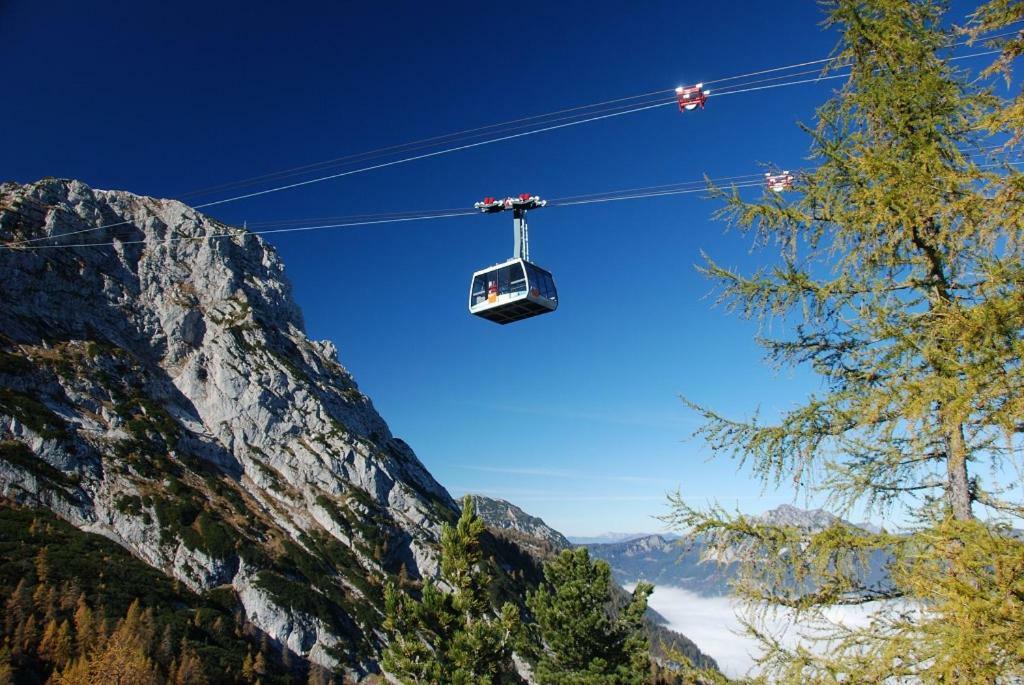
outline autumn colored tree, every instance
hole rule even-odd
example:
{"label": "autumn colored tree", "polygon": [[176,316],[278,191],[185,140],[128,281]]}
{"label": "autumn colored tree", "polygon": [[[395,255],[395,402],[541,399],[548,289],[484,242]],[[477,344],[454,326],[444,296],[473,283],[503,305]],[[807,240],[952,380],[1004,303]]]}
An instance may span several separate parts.
{"label": "autumn colored tree", "polygon": [[11,685],[13,682],[13,670],[11,666],[10,651],[6,646],[0,646],[0,685]]}
{"label": "autumn colored tree", "polygon": [[[1024,677],[1024,545],[1010,527],[1024,515],[1013,467],[1021,455],[1017,442],[1024,427],[1024,178],[1007,163],[1012,147],[997,147],[1021,131],[1021,112],[994,94],[990,79],[962,71],[950,60],[952,47],[963,35],[947,26],[944,3],[933,0],[827,0],[825,25],[842,33],[830,71],[850,74],[845,84],[817,113],[817,124],[807,128],[814,166],[800,173],[793,193],[773,193],[753,202],[725,191],[721,217],[754,236],[756,246],[770,253],[762,270],[745,275],[709,260],[703,271],[720,286],[721,302],[744,317],[787,324],[762,329],[760,340],[774,364],[805,367],[821,378],[821,390],[777,417],[736,419],[691,402],[705,422],[698,432],[714,455],[735,458],[768,486],[786,482],[822,498],[836,514],[879,513],[903,522],[899,533],[867,531],[838,521],[823,531],[776,525],[714,507],[696,508],[674,496],[669,521],[708,544],[715,557],[739,563],[738,595],[756,609],[782,609],[826,631],[827,647],[807,648],[775,640],[757,620],[749,628],[763,642],[763,678],[781,683],[956,683],[1007,682]],[[827,609],[849,605],[872,607],[868,626],[854,627],[828,622]],[[977,16],[985,27],[1019,14],[1019,4],[998,0]]]}
{"label": "autumn colored tree", "polygon": [[109,683],[113,685],[157,685],[163,681],[152,660],[147,654],[147,646],[152,639],[153,629],[151,619],[147,617],[136,599],[109,638],[95,640],[88,652],[55,677],[56,685],[84,685],[96,683]]}
{"label": "autumn colored tree", "polygon": [[[1024,3],[1019,0],[991,0],[980,6],[969,24],[963,28],[963,33],[969,36],[972,43],[979,43],[999,49],[1000,53],[997,59],[986,71],[986,75],[998,74],[1004,76],[1008,84],[1012,84],[1012,68],[1014,60],[1024,54],[1024,33],[1018,26],[1013,37],[994,40],[986,39],[985,35],[1000,35],[1004,33],[1003,29],[1016,25],[1024,19]],[[1024,90],[1019,90],[1013,99],[994,110],[989,121],[990,129],[996,132],[1011,132],[1013,141],[1018,143],[1024,133]]]}
{"label": "autumn colored tree", "polygon": [[209,681],[204,672],[202,661],[201,661],[193,648],[187,644],[183,644],[181,650],[181,655],[174,670],[172,679],[173,685],[208,685]]}

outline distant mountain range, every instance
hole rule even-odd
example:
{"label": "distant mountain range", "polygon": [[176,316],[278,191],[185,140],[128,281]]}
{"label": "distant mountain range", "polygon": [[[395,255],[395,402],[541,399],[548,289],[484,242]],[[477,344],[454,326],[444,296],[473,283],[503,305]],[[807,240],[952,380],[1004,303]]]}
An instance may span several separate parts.
{"label": "distant mountain range", "polygon": [[[720,565],[707,558],[706,549],[700,540],[687,544],[679,542],[679,535],[670,533],[646,534],[605,533],[597,536],[566,536],[546,524],[542,519],[528,514],[518,507],[504,500],[474,496],[478,512],[490,527],[500,529],[522,546],[543,559],[571,546],[586,546],[592,555],[609,563],[616,582],[624,586],[643,580],[656,585],[678,587],[706,597],[725,596],[729,591],[728,583],[736,573],[735,564]],[[813,531],[826,528],[840,519],[821,509],[807,510],[789,505],[782,505],[757,517],[771,524],[793,526]],[[882,577],[879,571],[871,573],[874,580]],[[869,530],[873,528],[865,524],[858,526]],[[881,568],[880,557],[875,566]]]}
{"label": "distant mountain range", "polygon": [[652,533],[648,532],[632,533],[606,532],[593,536],[568,536],[568,540],[575,545],[590,546],[588,545],[618,543],[648,537],[652,535],[660,535],[668,540],[678,539],[678,535],[671,533]]}
{"label": "distant mountain range", "polygon": [[[612,543],[586,545],[592,555],[609,563],[616,581],[625,586],[643,580],[658,585],[678,587],[707,597],[728,595],[728,585],[736,572],[736,564],[721,565],[708,558],[707,550],[699,539],[691,543],[679,543],[677,537],[656,534]],[[841,519],[820,509],[806,510],[789,505],[782,505],[756,518],[775,525],[793,526],[810,531],[823,530]],[[871,571],[867,579],[872,583],[885,583],[884,554],[878,553],[872,556]],[[851,524],[866,530],[878,529],[867,524]]]}
{"label": "distant mountain range", "polygon": [[[826,527],[837,518],[821,509],[811,510],[805,510],[789,505],[783,505],[769,511],[758,518],[780,525],[795,525],[806,528],[819,529]],[[658,536],[668,541],[677,540],[682,536],[675,533],[667,532],[638,532],[634,533],[612,532],[606,532],[591,536],[576,536],[570,535],[566,537],[572,544],[586,546],[619,543],[623,543],[653,536]],[[856,524],[868,530],[873,528],[870,524]]]}
{"label": "distant mountain range", "polygon": [[728,594],[728,581],[734,573],[733,565],[721,566],[713,562],[703,560],[703,547],[699,544],[687,547],[662,535],[650,535],[645,537],[612,543],[587,545],[592,556],[606,561],[611,567],[615,580],[624,586],[642,580],[655,584],[682,588],[704,596],[720,596]]}

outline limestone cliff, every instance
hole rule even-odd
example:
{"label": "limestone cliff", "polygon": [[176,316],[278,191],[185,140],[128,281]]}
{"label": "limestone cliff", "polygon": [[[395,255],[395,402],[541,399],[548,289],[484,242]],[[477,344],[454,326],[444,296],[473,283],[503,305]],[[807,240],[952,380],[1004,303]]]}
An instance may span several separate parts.
{"label": "limestone cliff", "polygon": [[456,505],[405,443],[395,437],[337,358],[333,344],[308,339],[278,255],[260,238],[217,222],[178,202],[92,189],[77,181],[45,180],[31,185],[0,184],[0,359],[0,494],[19,502],[49,508],[78,527],[112,538],[138,557],[199,592],[221,586],[234,588],[249,620],[281,644],[316,663],[361,675],[376,669],[383,579],[397,575],[434,576],[440,523],[455,516]]}

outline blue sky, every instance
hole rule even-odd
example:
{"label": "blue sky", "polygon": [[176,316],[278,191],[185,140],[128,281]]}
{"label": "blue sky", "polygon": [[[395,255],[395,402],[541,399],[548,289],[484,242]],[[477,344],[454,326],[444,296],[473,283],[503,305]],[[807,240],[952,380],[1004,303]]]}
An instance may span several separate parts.
{"label": "blue sky", "polygon": [[[793,499],[790,489],[767,490],[729,462],[708,462],[702,445],[688,439],[696,421],[678,399],[681,394],[735,416],[789,408],[816,385],[807,375],[767,369],[753,340],[757,327],[714,307],[709,284],[693,269],[704,250],[726,265],[749,269],[759,261],[746,238],[709,218],[717,203],[698,194],[541,210],[531,215],[531,256],[554,273],[562,301],[557,313],[502,328],[469,315],[465,306],[471,272],[510,256],[510,218],[489,216],[274,236],[312,337],[334,340],[344,362],[390,424],[453,495],[471,491],[507,498],[568,534],[657,529],[669,489],[758,512]],[[26,183],[45,176],[75,177],[95,186],[171,198],[210,185],[532,114],[824,57],[836,38],[822,31],[816,2],[644,3],[308,3],[50,3],[9,0],[0,5],[0,54],[7,77],[0,123],[0,176]],[[758,162],[799,167],[808,144],[795,122],[809,121],[836,81],[710,99],[706,111],[683,114],[666,107],[428,159],[214,208],[211,215],[235,223],[469,206],[484,196],[529,192],[552,197],[759,172]]]}

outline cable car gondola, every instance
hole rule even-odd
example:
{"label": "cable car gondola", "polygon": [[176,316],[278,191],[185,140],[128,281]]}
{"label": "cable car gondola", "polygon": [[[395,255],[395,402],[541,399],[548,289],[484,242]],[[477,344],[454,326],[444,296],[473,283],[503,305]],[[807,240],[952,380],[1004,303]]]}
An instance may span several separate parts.
{"label": "cable car gondola", "polygon": [[529,261],[528,232],[526,218],[527,210],[542,207],[547,203],[536,196],[524,194],[514,198],[497,199],[487,198],[473,206],[485,213],[494,213],[509,210],[513,210],[515,235],[514,256],[509,260],[475,272],[471,280],[469,298],[469,313],[500,324],[506,324],[554,311],[557,307],[558,297],[553,278],[550,272]]}

